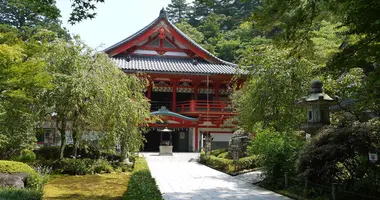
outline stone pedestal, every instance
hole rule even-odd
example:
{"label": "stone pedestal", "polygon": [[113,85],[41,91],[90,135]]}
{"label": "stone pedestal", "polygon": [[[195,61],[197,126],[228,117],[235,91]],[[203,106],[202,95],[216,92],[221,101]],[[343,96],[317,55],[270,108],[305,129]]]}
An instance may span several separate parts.
{"label": "stone pedestal", "polygon": [[159,155],[173,155],[173,146],[159,146]]}

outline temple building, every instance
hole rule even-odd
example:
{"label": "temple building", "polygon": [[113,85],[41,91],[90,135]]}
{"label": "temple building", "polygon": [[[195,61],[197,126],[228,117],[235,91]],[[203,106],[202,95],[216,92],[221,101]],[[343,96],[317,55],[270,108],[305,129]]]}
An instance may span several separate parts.
{"label": "temple building", "polygon": [[[236,114],[229,98],[233,85],[240,85],[244,82],[244,78],[236,80],[232,78],[240,71],[235,64],[220,59],[203,48],[186,35],[167,19],[165,11],[161,10],[159,17],[142,29],[134,34],[104,50],[126,74],[143,73],[148,77],[150,84],[145,95],[150,99],[152,115],[159,115],[163,122],[151,124],[145,136],[147,140],[143,151],[158,151],[162,141],[171,140],[174,152],[200,151],[204,136],[213,136],[212,148],[226,148],[234,127],[233,123],[228,123],[229,119]],[[168,135],[159,133],[164,128],[174,131]]]}

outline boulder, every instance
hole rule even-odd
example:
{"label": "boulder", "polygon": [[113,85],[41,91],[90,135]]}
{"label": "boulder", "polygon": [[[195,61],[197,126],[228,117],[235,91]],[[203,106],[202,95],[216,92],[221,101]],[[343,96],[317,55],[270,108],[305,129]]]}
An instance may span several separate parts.
{"label": "boulder", "polygon": [[10,187],[21,188],[25,188],[25,183],[28,176],[28,174],[26,173],[10,173],[12,174],[6,173],[0,173],[0,187]]}

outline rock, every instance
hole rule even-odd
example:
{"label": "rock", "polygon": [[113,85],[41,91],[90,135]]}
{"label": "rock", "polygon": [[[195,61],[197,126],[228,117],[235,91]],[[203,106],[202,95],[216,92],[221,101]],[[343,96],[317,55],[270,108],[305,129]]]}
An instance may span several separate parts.
{"label": "rock", "polygon": [[0,173],[0,187],[10,187],[21,188],[25,188],[25,186],[24,182],[28,176],[28,174],[24,173],[13,173],[15,174]]}

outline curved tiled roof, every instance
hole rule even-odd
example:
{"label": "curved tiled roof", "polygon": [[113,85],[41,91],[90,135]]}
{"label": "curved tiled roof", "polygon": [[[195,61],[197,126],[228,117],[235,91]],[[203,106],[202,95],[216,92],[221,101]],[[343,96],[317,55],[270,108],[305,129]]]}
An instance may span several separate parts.
{"label": "curved tiled roof", "polygon": [[197,64],[193,64],[193,59],[189,58],[174,58],[159,56],[131,56],[129,61],[127,61],[126,57],[118,57],[112,58],[119,68],[125,71],[154,72],[178,73],[187,74],[221,74],[232,75],[240,73],[244,73],[243,71],[230,65],[222,64],[217,64],[209,63],[204,61],[200,61],[199,60]]}
{"label": "curved tiled roof", "polygon": [[167,19],[166,14],[164,10],[161,10],[159,17],[157,18],[148,25],[134,34],[115,44],[105,49],[104,52],[108,52],[120,46],[125,43],[135,39],[142,34],[148,30],[156,25],[159,21],[164,20],[178,33],[186,40],[192,44],[194,46],[208,55],[222,64],[229,65],[234,67],[238,67],[237,66],[236,64],[225,61],[217,57],[205,49],[197,43],[194,41],[179,29]]}

